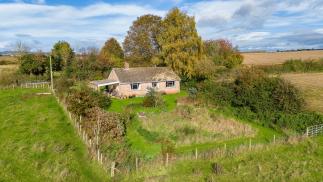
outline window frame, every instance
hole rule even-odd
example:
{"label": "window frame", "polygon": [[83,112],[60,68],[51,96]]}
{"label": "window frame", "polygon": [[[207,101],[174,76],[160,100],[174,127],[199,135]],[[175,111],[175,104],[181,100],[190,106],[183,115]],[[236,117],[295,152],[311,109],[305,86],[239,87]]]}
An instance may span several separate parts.
{"label": "window frame", "polygon": [[[170,81],[166,81],[165,86],[167,88],[174,88],[175,86],[175,81]],[[172,86],[168,86],[168,84],[169,82],[173,83]]]}
{"label": "window frame", "polygon": [[[139,90],[140,88],[140,83],[132,83],[130,84],[131,90]],[[137,88],[135,89],[132,87],[135,85],[137,85]]]}
{"label": "window frame", "polygon": [[[151,84],[152,88],[158,88],[158,82],[152,82]],[[154,85],[155,83],[155,87]]]}

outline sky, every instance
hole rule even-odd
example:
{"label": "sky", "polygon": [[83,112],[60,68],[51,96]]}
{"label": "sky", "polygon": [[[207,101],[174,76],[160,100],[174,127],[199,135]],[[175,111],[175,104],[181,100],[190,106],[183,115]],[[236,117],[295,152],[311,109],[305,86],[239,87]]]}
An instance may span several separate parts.
{"label": "sky", "polygon": [[0,51],[7,51],[14,50],[16,43],[20,41],[29,46],[34,51],[49,51],[55,42],[62,40],[68,41],[75,51],[89,47],[101,47],[108,38],[115,37],[121,44],[127,32],[133,21],[139,16],[146,14],[154,14],[164,17],[171,8],[177,7],[191,16],[195,17],[198,32],[203,40],[224,38],[229,40],[242,51],[266,50],[271,51],[279,50],[323,48],[323,0],[205,0],[201,1],[193,0],[139,0],[133,1],[123,0],[10,0],[0,0]]}

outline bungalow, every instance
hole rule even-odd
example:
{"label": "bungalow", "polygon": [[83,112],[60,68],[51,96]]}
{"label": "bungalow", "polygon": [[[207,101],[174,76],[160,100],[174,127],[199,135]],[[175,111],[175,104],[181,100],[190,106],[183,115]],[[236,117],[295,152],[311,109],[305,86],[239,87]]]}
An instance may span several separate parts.
{"label": "bungalow", "polygon": [[179,76],[170,69],[166,67],[138,67],[130,68],[126,63],[125,68],[113,68],[110,74],[106,80],[94,81],[90,82],[90,86],[98,90],[102,87],[105,87],[105,90],[112,95],[118,97],[143,96],[148,92],[148,88],[152,88],[156,89],[156,91],[168,94],[176,93],[180,92],[180,80]]}

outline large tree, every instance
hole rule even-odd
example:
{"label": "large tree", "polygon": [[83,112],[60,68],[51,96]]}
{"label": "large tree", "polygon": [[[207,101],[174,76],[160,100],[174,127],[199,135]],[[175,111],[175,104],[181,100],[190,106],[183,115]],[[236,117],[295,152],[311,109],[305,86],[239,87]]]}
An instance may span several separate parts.
{"label": "large tree", "polygon": [[128,32],[123,44],[124,49],[127,60],[129,62],[133,65],[152,65],[151,59],[159,52],[160,47],[157,41],[157,37],[160,32],[161,24],[161,17],[153,15],[147,14],[149,15],[144,15],[137,18],[133,23]]}
{"label": "large tree", "polygon": [[58,41],[53,47],[52,51],[53,61],[53,70],[58,71],[63,70],[61,69],[65,66],[69,66],[74,56],[74,54],[73,50],[68,42],[64,41]]}
{"label": "large tree", "polygon": [[224,66],[228,68],[232,68],[237,66],[241,64],[243,60],[243,58],[236,47],[234,47],[230,41],[222,39],[218,39],[220,40],[208,40],[204,42],[204,50],[209,59],[211,59],[216,65],[220,65]]}
{"label": "large tree", "polygon": [[182,12],[177,8],[173,8],[175,9],[170,10],[162,22],[162,30],[158,37],[158,42],[161,48],[161,52],[160,56],[161,62],[169,66],[175,71],[182,76],[190,78],[196,74],[195,70],[195,66],[202,57],[202,41],[197,32],[194,17],[189,16],[183,12]]}
{"label": "large tree", "polygon": [[32,74],[37,76],[40,75],[44,75],[44,73],[46,73],[48,66],[48,57],[43,54],[44,53],[38,52],[40,53],[32,54],[26,54],[20,57],[20,63],[21,63],[19,68],[20,72],[24,73],[25,74]]}
{"label": "large tree", "polygon": [[103,71],[111,68],[112,67],[119,67],[123,66],[124,56],[123,50],[118,42],[115,38],[110,38],[110,39],[106,41],[104,45],[101,49],[99,55],[99,61],[100,65],[103,70]]}

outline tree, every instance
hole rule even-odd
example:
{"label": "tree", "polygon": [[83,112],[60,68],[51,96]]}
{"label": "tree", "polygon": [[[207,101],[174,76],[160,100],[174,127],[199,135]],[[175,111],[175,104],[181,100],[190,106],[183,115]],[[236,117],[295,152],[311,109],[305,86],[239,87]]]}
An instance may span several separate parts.
{"label": "tree", "polygon": [[222,39],[218,39],[220,40],[208,40],[204,42],[204,50],[209,59],[213,60],[213,62],[217,65],[218,65],[224,66],[228,68],[233,68],[241,64],[243,60],[243,59],[242,55],[238,52],[237,48],[233,47],[232,43],[230,41]]}
{"label": "tree", "polygon": [[146,107],[156,107],[164,105],[164,101],[161,95],[161,93],[159,93],[153,88],[148,88],[148,91],[145,97],[144,96],[143,105]]}
{"label": "tree", "polygon": [[175,9],[170,10],[162,22],[162,30],[158,37],[158,43],[160,44],[161,50],[160,58],[162,63],[170,67],[176,72],[182,76],[190,78],[196,74],[195,70],[195,66],[199,61],[202,57],[202,42],[197,32],[194,17],[191,17],[186,14],[182,12],[177,8],[173,8]]}
{"label": "tree", "polygon": [[64,41],[58,41],[53,47],[52,51],[53,61],[53,70],[58,71],[62,70],[64,66],[66,66],[65,67],[70,65],[72,60],[74,56],[74,54],[73,50],[68,42]]}
{"label": "tree", "polygon": [[22,73],[27,74],[32,74],[37,76],[40,75],[44,75],[44,72],[45,74],[48,67],[48,57],[41,53],[37,53],[35,54],[26,54],[19,58],[21,63],[19,69]]}
{"label": "tree", "polygon": [[151,59],[159,53],[160,47],[158,43],[157,38],[160,32],[161,22],[161,17],[149,14],[138,17],[136,21],[134,21],[128,32],[123,44],[127,61],[134,65],[152,65]]}
{"label": "tree", "polygon": [[30,47],[26,44],[21,41],[17,41],[15,45],[15,50],[18,55],[18,56],[22,57],[21,56],[29,52],[30,51]]}
{"label": "tree", "polygon": [[99,63],[102,68],[102,70],[103,72],[113,67],[121,67],[123,66],[124,56],[123,50],[118,42],[115,38],[111,38],[105,42],[105,44],[100,51],[99,56]]}

